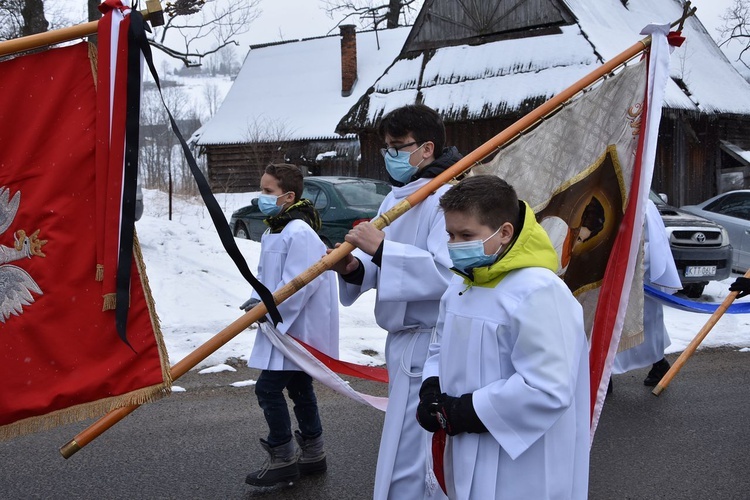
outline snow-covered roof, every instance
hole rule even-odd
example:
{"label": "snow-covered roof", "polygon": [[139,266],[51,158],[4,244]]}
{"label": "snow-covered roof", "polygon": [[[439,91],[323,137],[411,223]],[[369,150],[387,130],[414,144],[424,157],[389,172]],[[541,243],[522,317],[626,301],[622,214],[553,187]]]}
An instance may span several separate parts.
{"label": "snow-covered roof", "polygon": [[[682,17],[681,0],[628,0],[624,6],[622,0],[561,0],[576,19],[576,24],[556,26],[554,30],[538,30],[525,37],[482,42],[481,38],[472,40],[470,44],[447,46],[425,51],[406,50],[341,122],[338,129],[348,131],[372,126],[387,112],[402,105],[414,103],[419,92],[423,103],[435,109],[448,121],[484,118],[519,111],[530,103],[540,103],[552,97],[618,54],[644,37],[638,33],[649,23],[670,23]],[[672,54],[671,77],[663,104],[669,108],[692,110],[696,112],[750,114],[750,86],[730,63],[696,17],[687,20],[683,30],[686,42]]]}
{"label": "snow-covered roof", "polygon": [[338,122],[393,61],[400,51],[411,28],[403,27],[395,29],[357,33],[357,80],[350,96],[342,98],[341,55],[341,44],[339,35],[272,44],[251,48],[232,87],[214,116],[192,136],[198,145],[217,144],[233,144],[275,141],[341,139],[335,131]]}

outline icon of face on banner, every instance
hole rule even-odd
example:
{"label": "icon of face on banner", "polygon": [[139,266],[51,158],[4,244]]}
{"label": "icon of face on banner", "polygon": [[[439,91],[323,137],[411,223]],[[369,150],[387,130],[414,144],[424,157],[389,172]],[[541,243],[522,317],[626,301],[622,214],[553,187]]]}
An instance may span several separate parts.
{"label": "icon of face on banner", "polygon": [[607,263],[625,208],[617,155],[613,147],[608,149],[586,172],[583,178],[568,186],[562,186],[536,214],[537,219],[547,232],[558,253],[560,268],[558,272],[574,294],[584,291],[591,285],[599,283],[603,278]]}

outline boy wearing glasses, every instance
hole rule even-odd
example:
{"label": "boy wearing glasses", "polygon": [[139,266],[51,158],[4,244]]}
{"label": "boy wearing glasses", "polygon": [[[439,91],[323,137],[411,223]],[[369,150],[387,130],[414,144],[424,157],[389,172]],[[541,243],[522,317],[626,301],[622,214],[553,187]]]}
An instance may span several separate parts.
{"label": "boy wearing glasses", "polygon": [[502,179],[491,175],[477,175],[463,180],[440,198],[449,239],[448,248],[456,273],[441,302],[436,342],[425,365],[417,415],[420,425],[430,432],[445,431],[448,435],[443,453],[438,452],[444,474],[436,473],[451,499],[558,499],[581,500],[587,499],[590,431],[588,352],[581,306],[557,274],[558,255],[528,204],[519,201],[513,188]]}
{"label": "boy wearing glasses", "polygon": [[[407,212],[382,231],[368,223],[356,225],[344,239],[358,248],[333,267],[340,274],[339,293],[342,304],[350,305],[363,293],[373,288],[377,289],[375,315],[378,325],[387,331],[385,356],[389,375],[389,402],[382,433],[375,482],[374,499],[419,499],[443,495],[436,483],[428,480],[425,464],[429,435],[419,427],[415,419],[422,370],[437,319],[440,298],[448,285],[451,275],[443,215],[438,206],[438,198],[451,187],[446,185]],[[417,104],[396,109],[387,114],[380,123],[379,132],[385,143],[382,153],[394,187],[381,205],[380,214],[388,210],[456,162],[461,157],[455,147],[445,148],[445,130],[441,117],[429,107]]]}

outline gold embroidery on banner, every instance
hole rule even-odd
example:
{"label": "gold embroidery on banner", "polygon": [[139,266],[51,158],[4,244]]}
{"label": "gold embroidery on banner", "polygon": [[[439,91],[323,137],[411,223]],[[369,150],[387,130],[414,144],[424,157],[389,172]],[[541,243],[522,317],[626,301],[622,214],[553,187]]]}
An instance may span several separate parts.
{"label": "gold embroidery on banner", "polygon": [[[39,295],[43,295],[43,291],[29,273],[19,266],[10,263],[34,257],[47,257],[42,248],[48,241],[39,239],[39,228],[29,236],[24,229],[18,229],[13,234],[14,241],[12,246],[5,246],[0,243],[0,323],[4,323],[11,316],[17,316],[23,313],[24,307],[29,307],[35,302],[32,292]],[[21,192],[17,191],[11,198],[9,188],[0,185],[0,236],[13,224],[20,204]]]}

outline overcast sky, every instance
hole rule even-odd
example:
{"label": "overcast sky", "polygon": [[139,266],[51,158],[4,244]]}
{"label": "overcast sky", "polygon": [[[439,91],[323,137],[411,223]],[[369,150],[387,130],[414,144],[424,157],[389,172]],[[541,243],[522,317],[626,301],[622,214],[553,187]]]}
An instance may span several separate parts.
{"label": "overcast sky", "polygon": [[[323,2],[319,0],[262,0],[260,7],[264,13],[251,26],[250,33],[245,37],[250,44],[277,41],[285,39],[325,35],[336,26],[336,21],[328,18],[323,8]],[[697,8],[697,15],[714,38],[716,29],[720,24],[719,16],[731,5],[734,0],[693,0],[691,4]]]}

